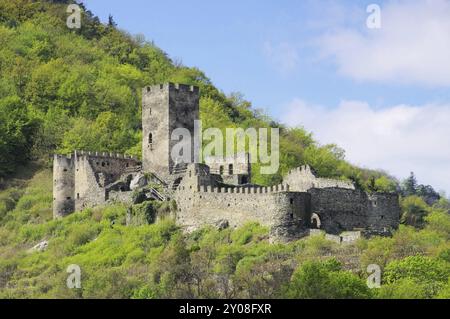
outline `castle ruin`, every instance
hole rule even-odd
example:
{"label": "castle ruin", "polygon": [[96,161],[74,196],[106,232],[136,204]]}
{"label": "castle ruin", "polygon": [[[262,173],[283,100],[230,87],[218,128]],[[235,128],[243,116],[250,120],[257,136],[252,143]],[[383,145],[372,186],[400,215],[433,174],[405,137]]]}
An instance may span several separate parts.
{"label": "castle ruin", "polygon": [[[291,170],[284,178],[281,184],[268,187],[251,184],[251,164],[249,154],[239,154],[229,157],[206,157],[203,164],[194,162],[194,151],[190,163],[179,162],[170,155],[175,142],[170,139],[172,132],[179,128],[188,130],[194,136],[194,121],[199,119],[199,87],[168,83],[160,85],[145,87],[142,92],[142,126],[143,130],[142,153],[142,162],[133,157],[109,153],[75,152],[71,156],[55,155],[53,169],[53,218],[59,218],[85,208],[117,202],[132,204],[134,191],[143,190],[148,199],[162,201],[175,200],[178,208],[174,215],[176,222],[187,231],[192,231],[206,225],[214,225],[218,227],[238,227],[247,222],[253,221],[269,227],[271,238],[275,240],[290,240],[300,238],[310,233],[312,229],[319,229],[342,241],[344,237],[340,236],[343,232],[355,232],[365,235],[387,235],[399,226],[400,210],[397,194],[383,193],[368,193],[356,188],[352,182],[317,177],[308,165]],[[160,185],[159,190],[148,186],[155,183]],[[198,147],[194,139],[191,148]]]}

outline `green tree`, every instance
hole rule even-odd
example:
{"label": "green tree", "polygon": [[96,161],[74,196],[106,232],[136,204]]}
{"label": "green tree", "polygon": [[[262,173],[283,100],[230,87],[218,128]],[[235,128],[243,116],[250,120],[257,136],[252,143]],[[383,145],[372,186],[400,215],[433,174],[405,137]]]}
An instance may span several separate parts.
{"label": "green tree", "polygon": [[427,228],[434,231],[439,233],[443,236],[448,240],[450,240],[450,214],[448,214],[448,212],[440,210],[433,210],[430,214],[425,217],[425,220],[427,224]]}
{"label": "green tree", "polygon": [[383,192],[392,193],[397,191],[397,184],[394,180],[389,178],[385,176],[382,176],[374,180],[374,187],[377,192]]}
{"label": "green tree", "polygon": [[430,211],[429,207],[421,197],[415,196],[410,196],[401,200],[401,204],[402,212],[401,222],[405,224],[417,227],[424,227],[424,219]]}
{"label": "green tree", "polygon": [[392,284],[404,279],[409,279],[421,285],[418,285],[425,288],[425,293],[428,298],[431,298],[436,295],[443,286],[443,285],[447,283],[450,273],[450,269],[449,264],[441,260],[431,258],[417,255],[418,256],[411,256],[401,260],[396,260],[389,263],[385,269],[383,280],[388,284]]}
{"label": "green tree", "polygon": [[408,278],[404,278],[399,280],[394,283],[383,285],[381,287],[377,292],[377,298],[384,299],[424,299],[428,298],[426,285],[420,283],[415,280]]}
{"label": "green tree", "polygon": [[86,150],[104,152],[126,153],[131,146],[141,143],[138,139],[139,135],[133,134],[132,130],[128,128],[126,124],[121,117],[111,112],[102,112],[97,118],[94,123],[82,118],[73,121],[72,128],[65,133],[62,142],[62,146],[58,152],[68,154],[76,150]]}
{"label": "green tree", "polygon": [[321,262],[307,261],[296,270],[293,275],[287,291],[287,296],[291,298],[312,299],[340,299],[363,298],[367,298],[371,296],[370,290],[363,280],[352,274],[341,270],[341,265],[333,259],[325,262]]}
{"label": "green tree", "polygon": [[13,172],[18,165],[26,163],[30,159],[33,141],[33,137],[39,126],[39,122],[29,119],[27,109],[24,103],[16,96],[0,99],[0,177],[5,176]]}
{"label": "green tree", "polygon": [[402,191],[404,195],[405,196],[411,196],[416,195],[418,183],[417,184],[417,180],[413,172],[411,172],[409,177],[403,182],[402,187]]}

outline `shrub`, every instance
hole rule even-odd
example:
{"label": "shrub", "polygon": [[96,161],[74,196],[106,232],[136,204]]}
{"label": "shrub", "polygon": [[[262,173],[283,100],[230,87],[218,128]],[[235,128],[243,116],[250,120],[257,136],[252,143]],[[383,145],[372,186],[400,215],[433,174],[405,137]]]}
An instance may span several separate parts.
{"label": "shrub", "polygon": [[415,280],[408,278],[404,278],[399,280],[394,283],[383,285],[381,287],[377,292],[377,298],[384,299],[424,299],[428,297],[427,292],[426,286],[420,283]]}
{"label": "shrub", "polygon": [[249,243],[253,240],[257,240],[263,237],[268,235],[268,229],[262,226],[257,223],[248,223],[236,230],[231,234],[231,240],[235,243],[239,245],[244,245]]}
{"label": "shrub", "polygon": [[341,271],[339,263],[335,259],[331,259],[323,262],[312,261],[308,261],[301,265],[294,273],[287,289],[287,296],[291,298],[310,299],[339,299],[362,298],[367,298],[371,296],[370,291],[365,282],[356,276],[349,272]]}
{"label": "shrub", "polygon": [[441,260],[422,256],[411,256],[401,260],[396,260],[389,263],[385,269],[384,280],[387,284],[396,284],[398,281],[408,279],[407,285],[412,285],[411,281],[416,283],[425,294],[427,298],[431,298],[436,295],[443,285],[447,283],[450,273],[450,268],[449,264]]}
{"label": "shrub", "polygon": [[145,201],[144,203],[138,204],[132,206],[130,219],[129,220],[129,225],[139,225],[150,224],[154,223],[156,219],[157,213],[155,206],[151,201]]}
{"label": "shrub", "polygon": [[402,213],[401,222],[408,225],[418,227],[423,227],[425,221],[425,217],[430,211],[430,209],[423,199],[418,196],[414,196],[405,197],[401,202]]}
{"label": "shrub", "polygon": [[75,224],[70,227],[70,231],[66,239],[66,246],[72,249],[85,244],[94,239],[99,233],[100,227],[98,224],[90,223],[84,223],[82,224]]}

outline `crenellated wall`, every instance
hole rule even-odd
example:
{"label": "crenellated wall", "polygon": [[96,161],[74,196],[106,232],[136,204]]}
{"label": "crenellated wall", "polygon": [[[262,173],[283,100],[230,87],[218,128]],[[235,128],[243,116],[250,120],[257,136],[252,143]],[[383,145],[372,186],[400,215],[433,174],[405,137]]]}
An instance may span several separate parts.
{"label": "crenellated wall", "polygon": [[312,188],[328,188],[335,187],[347,189],[356,189],[353,183],[349,181],[345,181],[325,178],[316,177],[311,168],[306,165],[294,169],[290,171],[285,177],[283,182],[290,185],[293,191],[305,192]]}
{"label": "crenellated wall", "polygon": [[223,220],[227,220],[231,227],[237,227],[249,222],[258,222],[262,225],[270,227],[272,238],[283,239],[291,239],[302,235],[310,219],[309,211],[310,195],[306,193],[290,192],[288,186],[284,184],[270,187],[216,187],[209,185],[200,185],[201,176],[192,175],[181,182],[175,194],[178,210],[176,217],[177,222],[189,231],[194,230],[206,225],[214,225]]}

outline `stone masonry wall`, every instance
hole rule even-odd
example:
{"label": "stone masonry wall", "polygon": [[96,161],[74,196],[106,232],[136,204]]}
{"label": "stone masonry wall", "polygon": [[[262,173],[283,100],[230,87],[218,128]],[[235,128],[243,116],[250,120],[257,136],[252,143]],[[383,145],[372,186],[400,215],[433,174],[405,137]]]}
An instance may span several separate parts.
{"label": "stone masonry wall", "polygon": [[216,187],[209,180],[210,176],[202,168],[202,164],[189,165],[186,175],[179,185],[175,194],[178,210],[176,217],[177,222],[190,232],[205,225],[214,225],[222,220],[227,220],[231,227],[241,226],[247,222],[254,221],[271,228],[272,237],[282,239],[291,239],[302,234],[310,219],[310,195],[306,193],[290,192],[288,185],[280,185],[269,187]]}
{"label": "stone masonry wall", "polygon": [[68,157],[61,155],[55,155],[53,165],[53,217],[58,218],[63,217],[73,212],[75,209],[74,193],[75,189],[75,172],[74,163],[72,157]]}
{"label": "stone masonry wall", "polygon": [[208,165],[212,174],[220,175],[223,183],[232,185],[249,184],[251,181],[251,172],[250,153],[240,153],[233,156],[207,156],[204,160],[206,165]]}
{"label": "stone masonry wall", "polygon": [[376,232],[384,233],[388,230],[398,228],[401,214],[401,209],[399,203],[399,198],[397,194],[387,193],[378,193],[374,194],[368,194],[369,206],[367,220],[367,226],[368,231],[373,230]]}
{"label": "stone masonry wall", "polygon": [[[171,136],[173,131],[180,128],[183,129],[188,130],[190,134],[190,141],[180,141],[190,148],[190,157],[186,164],[194,163],[194,149],[196,136],[194,136],[194,122],[200,118],[199,109],[199,103],[200,97],[199,92],[199,88],[195,86],[169,83],[168,85],[169,93],[169,147],[168,152],[171,153],[173,147],[181,142],[178,140],[171,140]],[[168,164],[171,174],[175,165],[183,161],[182,159],[179,160],[171,157],[170,155]]]}
{"label": "stone masonry wall", "polygon": [[[129,169],[139,166],[139,162],[133,158],[120,155],[106,154],[94,154],[76,154],[75,161],[75,206],[76,210],[82,210],[83,208],[90,207],[104,203],[109,199],[108,193],[105,187],[113,182],[117,181]],[[115,199],[129,198],[114,194]]]}
{"label": "stone masonry wall", "polygon": [[[246,153],[241,153],[234,156],[227,156],[223,157],[215,156],[209,156],[205,157],[205,164],[210,167],[210,171],[214,174],[221,174],[221,167],[224,169],[221,175],[233,175],[233,174],[250,175],[251,171],[250,166],[250,157],[249,159],[250,154]],[[232,165],[232,174],[229,171],[230,165]]]}
{"label": "stone masonry wall", "polygon": [[398,227],[400,211],[397,194],[380,194],[370,195],[360,190],[355,190],[335,188],[326,188],[324,189],[311,189],[307,192],[311,194],[311,213],[319,216],[322,229],[331,234],[338,234],[344,231],[360,230],[367,229],[376,232],[385,233],[390,230]]}
{"label": "stone masonry wall", "polygon": [[[73,155],[68,157],[55,154],[53,166],[53,174],[54,178],[53,185],[54,200],[53,209],[54,218],[63,217],[75,211],[105,203],[108,199],[106,190],[106,186],[120,179],[123,174],[129,169],[135,169],[140,167],[140,162],[136,159],[128,156],[105,153],[75,152]],[[129,194],[112,194],[115,200],[119,201],[128,200]]]}
{"label": "stone masonry wall", "polygon": [[343,231],[350,230],[357,228],[363,228],[366,224],[366,213],[368,205],[367,195],[363,191],[335,188],[329,188],[321,189],[313,188],[308,191],[311,195],[311,213],[319,215],[321,227],[320,228],[331,234],[338,234]]}
{"label": "stone masonry wall", "polygon": [[309,166],[303,166],[294,169],[289,172],[285,177],[283,181],[290,186],[293,191],[305,192],[312,188],[329,188],[334,187],[348,189],[355,189],[353,182],[337,180],[333,179],[321,178],[316,177]]}
{"label": "stone masonry wall", "polygon": [[76,158],[75,163],[76,170],[75,179],[75,204],[76,202],[75,209],[79,211],[85,208],[90,207],[101,204],[105,202],[105,182],[103,177],[96,175],[96,174],[91,164],[89,159],[83,156],[81,156]]}
{"label": "stone masonry wall", "polygon": [[188,232],[207,225],[214,225],[223,220],[227,220],[231,227],[238,227],[248,222],[258,222],[262,225],[270,227],[272,237],[290,239],[295,236],[302,234],[310,217],[308,213],[308,208],[310,197],[308,193],[298,193],[281,190],[281,186],[273,188],[273,190],[262,188],[216,188],[208,186],[204,188],[201,187],[194,191],[182,189],[178,190],[175,197],[178,209],[176,216],[177,223],[184,227]]}

